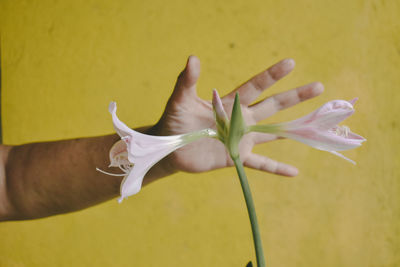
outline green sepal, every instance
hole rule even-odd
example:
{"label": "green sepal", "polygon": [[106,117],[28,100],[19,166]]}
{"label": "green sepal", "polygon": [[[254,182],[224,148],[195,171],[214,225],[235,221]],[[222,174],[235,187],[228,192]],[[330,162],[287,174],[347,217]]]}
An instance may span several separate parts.
{"label": "green sepal", "polygon": [[244,121],[242,113],[240,104],[239,95],[240,94],[236,93],[235,98],[234,104],[232,110],[232,114],[230,123],[228,141],[226,145],[232,159],[240,157],[239,156],[239,143],[243,135],[246,133],[247,127]]}

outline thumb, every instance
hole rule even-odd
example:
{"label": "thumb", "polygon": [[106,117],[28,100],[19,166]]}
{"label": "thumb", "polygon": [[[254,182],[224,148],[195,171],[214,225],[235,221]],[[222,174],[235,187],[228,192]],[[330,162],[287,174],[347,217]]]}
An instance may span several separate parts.
{"label": "thumb", "polygon": [[200,60],[195,56],[189,56],[185,68],[180,74],[178,77],[173,94],[174,97],[181,97],[187,95],[187,94],[196,95],[196,83],[199,77],[200,73]]}

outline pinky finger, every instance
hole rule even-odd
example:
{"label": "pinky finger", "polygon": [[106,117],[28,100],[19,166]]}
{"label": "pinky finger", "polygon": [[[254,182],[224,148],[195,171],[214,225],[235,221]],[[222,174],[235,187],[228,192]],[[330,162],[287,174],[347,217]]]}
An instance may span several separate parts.
{"label": "pinky finger", "polygon": [[264,171],[275,174],[292,177],[297,175],[298,174],[298,170],[296,167],[280,162],[274,160],[267,157],[252,153],[249,156],[244,162],[244,166],[262,171]]}

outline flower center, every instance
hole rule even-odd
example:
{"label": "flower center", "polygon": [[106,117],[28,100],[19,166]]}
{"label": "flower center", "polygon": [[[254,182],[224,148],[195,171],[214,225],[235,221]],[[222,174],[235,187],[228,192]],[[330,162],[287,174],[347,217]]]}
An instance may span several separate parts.
{"label": "flower center", "polygon": [[348,137],[349,131],[350,133],[350,128],[348,126],[342,125],[344,126],[337,126],[334,130],[336,135],[344,137]]}

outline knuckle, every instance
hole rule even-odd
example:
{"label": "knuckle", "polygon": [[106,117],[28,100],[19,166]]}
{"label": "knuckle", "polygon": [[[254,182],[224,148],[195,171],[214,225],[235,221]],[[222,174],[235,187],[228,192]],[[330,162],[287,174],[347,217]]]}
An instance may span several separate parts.
{"label": "knuckle", "polygon": [[258,91],[263,91],[264,89],[264,85],[263,78],[258,76],[254,78],[252,82],[253,87]]}

